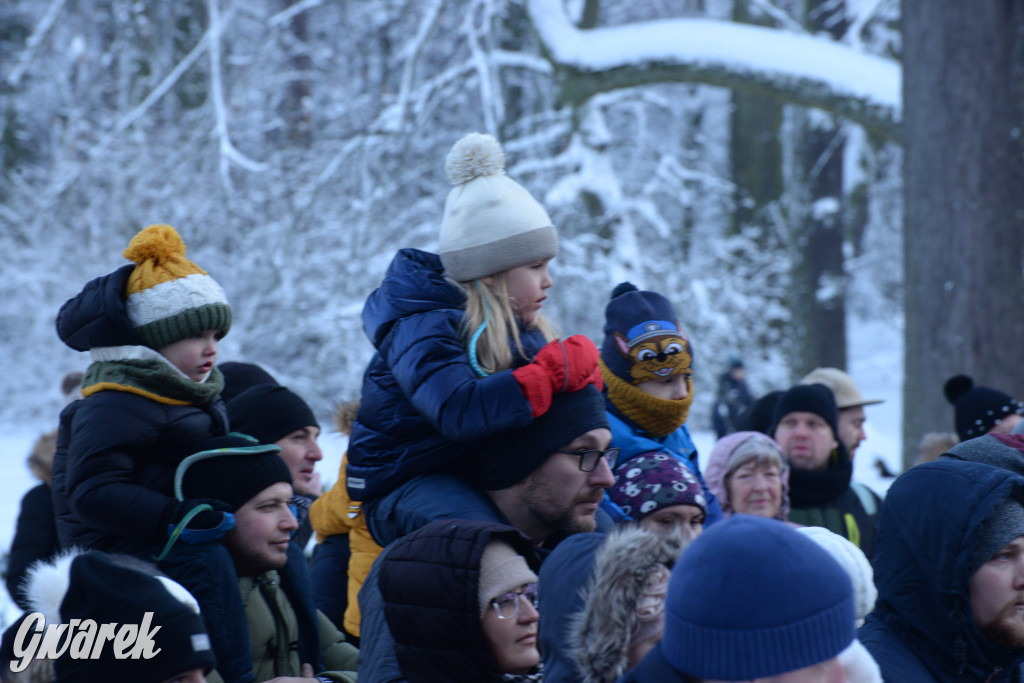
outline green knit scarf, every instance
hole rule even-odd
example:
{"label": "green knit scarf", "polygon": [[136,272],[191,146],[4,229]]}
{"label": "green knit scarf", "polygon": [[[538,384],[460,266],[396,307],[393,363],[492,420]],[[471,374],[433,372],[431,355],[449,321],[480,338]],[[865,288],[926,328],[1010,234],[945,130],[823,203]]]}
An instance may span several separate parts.
{"label": "green knit scarf", "polygon": [[83,380],[83,395],[87,396],[105,390],[123,391],[137,394],[158,402],[173,405],[205,405],[216,399],[223,389],[224,379],[218,368],[214,367],[206,381],[199,383],[183,375],[167,362],[157,358],[143,359],[126,359],[94,362],[88,367]]}

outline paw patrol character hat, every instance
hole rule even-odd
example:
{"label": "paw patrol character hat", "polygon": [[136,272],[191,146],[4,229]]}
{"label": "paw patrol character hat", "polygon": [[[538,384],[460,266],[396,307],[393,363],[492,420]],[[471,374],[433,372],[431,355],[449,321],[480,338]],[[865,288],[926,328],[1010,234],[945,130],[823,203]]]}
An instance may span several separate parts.
{"label": "paw patrol character hat", "polygon": [[670,302],[663,296],[655,292],[638,290],[632,283],[624,282],[616,287],[606,308],[605,336],[601,351],[601,359],[606,369],[622,380],[634,386],[646,381],[661,379],[676,374],[691,372],[692,353],[688,336],[679,324]]}

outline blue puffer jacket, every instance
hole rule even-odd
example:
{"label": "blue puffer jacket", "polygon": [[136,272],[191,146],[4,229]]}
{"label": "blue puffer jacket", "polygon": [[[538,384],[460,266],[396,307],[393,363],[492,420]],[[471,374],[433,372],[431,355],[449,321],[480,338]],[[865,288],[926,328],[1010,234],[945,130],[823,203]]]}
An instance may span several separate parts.
{"label": "blue puffer jacket", "polygon": [[[616,469],[629,459],[645,453],[663,453],[670,455],[686,465],[701,483],[707,503],[706,527],[722,519],[721,507],[716,498],[709,490],[700,469],[696,447],[685,424],[664,438],[657,438],[646,433],[624,418],[606,401],[607,411],[612,433],[612,445],[621,449],[616,465]],[[610,503],[606,496],[606,503]]]}
{"label": "blue puffer jacket", "polygon": [[[402,249],[395,256],[380,287],[369,296],[363,311],[364,329],[377,350],[364,376],[361,402],[349,441],[347,476],[348,493],[354,500],[373,501],[417,475],[432,472],[465,472],[464,465],[475,451],[474,441],[507,430],[523,427],[531,421],[531,408],[510,371],[503,371],[479,380],[472,370],[460,329],[465,300],[460,290],[445,279],[439,256],[414,249]],[[541,332],[519,330],[526,357],[532,358],[545,342]],[[525,359],[518,359],[518,366],[529,362]]]}
{"label": "blue puffer jacket", "polygon": [[1010,495],[1024,502],[1024,477],[988,465],[957,461],[940,461],[912,467],[891,486],[881,513],[873,562],[879,600],[857,635],[880,666],[884,680],[891,683],[950,683],[1018,681],[1024,649],[1012,651],[995,645],[979,633],[971,615],[969,584],[973,569],[970,562],[979,539],[982,524]]}
{"label": "blue puffer jacket", "polygon": [[[226,409],[220,399],[203,406],[163,404],[133,393],[103,390],[68,405],[61,414],[52,484],[58,532],[62,548],[75,546],[107,550],[120,541],[134,541],[142,545],[162,542],[174,514],[173,477],[176,466],[202,440],[228,432]],[[129,265],[93,281],[63,307],[57,321],[59,335],[70,347],[82,350],[108,346],[141,346],[126,315],[123,292],[134,265]]]}

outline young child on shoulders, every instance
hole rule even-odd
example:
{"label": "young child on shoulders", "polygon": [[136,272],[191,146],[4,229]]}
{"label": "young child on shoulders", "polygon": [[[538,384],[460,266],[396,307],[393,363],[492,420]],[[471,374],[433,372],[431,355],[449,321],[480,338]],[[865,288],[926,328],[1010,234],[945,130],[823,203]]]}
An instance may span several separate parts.
{"label": "young child on shoulders", "polygon": [[697,450],[686,423],[693,398],[692,364],[693,356],[689,338],[681,326],[670,302],[657,292],[639,290],[626,281],[616,287],[606,308],[605,336],[601,350],[600,364],[606,387],[606,402],[612,433],[612,446],[620,448],[618,467],[640,454],[664,453],[682,462],[696,476],[702,487],[707,504],[706,526],[722,518],[720,504],[708,489],[699,467]]}
{"label": "young child on shoulders", "polygon": [[229,530],[234,520],[221,502],[210,500],[176,500],[173,495],[174,470],[203,440],[228,433],[228,419],[219,395],[224,382],[216,364],[218,342],[231,328],[232,313],[220,284],[185,256],[185,245],[172,226],[152,225],[135,235],[123,255],[134,263],[87,283],[81,292],[63,305],[57,317],[57,332],[72,349],[90,352],[93,360],[82,381],[83,398],[68,405],[61,414],[52,484],[60,545],[136,555],[149,561],[159,557],[159,566],[195,594],[208,625],[219,669],[226,667],[236,682],[253,680],[245,621],[230,559],[223,547],[213,542]]}
{"label": "young child on shoulders", "polygon": [[[363,325],[376,350],[364,375],[361,402],[350,436],[345,475],[336,486],[347,485],[347,495],[363,504],[364,519],[375,540],[382,546],[435,519],[456,516],[501,522],[486,495],[461,478],[473,471],[480,442],[487,437],[524,426],[549,409],[553,393],[577,391],[588,383],[601,383],[596,346],[579,334],[559,342],[541,311],[553,282],[547,267],[558,251],[557,231],[544,208],[524,188],[504,174],[504,152],[492,136],[473,133],[458,141],[447,156],[446,170],[453,185],[445,203],[438,254],[407,248],[397,252],[380,286],[369,296],[363,311]],[[328,496],[317,504],[338,503],[338,496]],[[346,505],[337,514],[351,515]]]}

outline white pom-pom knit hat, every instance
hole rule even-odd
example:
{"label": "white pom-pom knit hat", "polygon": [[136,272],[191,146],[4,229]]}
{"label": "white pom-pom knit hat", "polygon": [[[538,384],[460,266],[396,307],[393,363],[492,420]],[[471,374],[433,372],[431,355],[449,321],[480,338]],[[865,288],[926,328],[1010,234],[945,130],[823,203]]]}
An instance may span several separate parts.
{"label": "white pom-pom knit hat", "polygon": [[127,312],[137,332],[149,348],[158,349],[177,341],[210,330],[218,330],[226,334],[231,326],[232,314],[222,287],[200,267],[185,257],[186,247],[177,231],[169,225],[151,225],[138,233],[122,254],[136,264],[126,286]]}
{"label": "white pom-pom knit hat", "polygon": [[528,191],[505,174],[505,160],[502,148],[493,136],[473,132],[456,142],[447,156],[446,169],[450,181],[454,186],[446,200],[440,236],[439,254],[447,275],[458,282],[467,281],[499,273],[515,267],[556,256],[558,249],[558,234],[544,208],[532,197]]}

